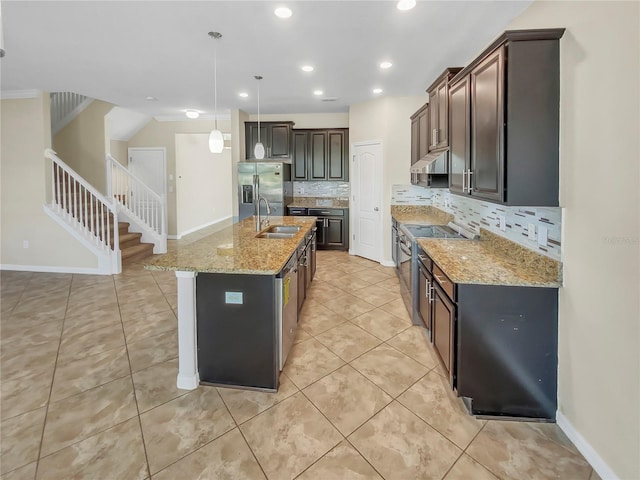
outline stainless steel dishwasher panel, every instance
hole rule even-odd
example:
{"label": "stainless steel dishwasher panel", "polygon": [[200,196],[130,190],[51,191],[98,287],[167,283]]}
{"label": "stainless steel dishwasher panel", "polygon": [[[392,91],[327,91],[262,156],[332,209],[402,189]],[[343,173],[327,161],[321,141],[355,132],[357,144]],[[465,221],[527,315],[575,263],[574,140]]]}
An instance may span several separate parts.
{"label": "stainless steel dishwasher panel", "polygon": [[297,328],[298,302],[298,283],[297,256],[295,253],[288,262],[281,273],[276,279],[276,311],[278,322],[279,365],[279,369],[282,370],[294,340]]}

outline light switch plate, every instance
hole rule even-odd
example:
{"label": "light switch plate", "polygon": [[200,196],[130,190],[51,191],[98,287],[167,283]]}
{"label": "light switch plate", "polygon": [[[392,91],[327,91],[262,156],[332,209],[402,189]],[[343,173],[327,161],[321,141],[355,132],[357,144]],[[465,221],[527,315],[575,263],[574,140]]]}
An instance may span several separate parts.
{"label": "light switch plate", "polygon": [[228,304],[243,304],[243,292],[225,292],[225,303]]}
{"label": "light switch plate", "polygon": [[531,240],[535,241],[536,239],[536,231],[535,224],[531,223],[529,223],[528,226],[528,238]]}
{"label": "light switch plate", "polygon": [[538,231],[538,236],[537,238],[539,247],[540,246],[547,246],[548,232],[548,231],[547,227],[541,226],[539,226]]}

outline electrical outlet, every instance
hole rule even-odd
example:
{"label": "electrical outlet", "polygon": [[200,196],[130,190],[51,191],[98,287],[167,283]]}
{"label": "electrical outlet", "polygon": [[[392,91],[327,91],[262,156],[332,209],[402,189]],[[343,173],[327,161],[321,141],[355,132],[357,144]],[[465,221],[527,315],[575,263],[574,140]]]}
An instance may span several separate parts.
{"label": "electrical outlet", "polygon": [[506,231],[506,217],[503,215],[499,215],[499,227],[501,231]]}
{"label": "electrical outlet", "polygon": [[29,247],[29,241],[27,240],[23,240],[23,241],[22,245],[24,249],[28,249]]}
{"label": "electrical outlet", "polygon": [[528,238],[531,240],[535,241],[536,239],[536,231],[535,224],[531,223],[529,223],[528,226]]}
{"label": "electrical outlet", "polygon": [[539,247],[540,246],[547,246],[548,234],[548,228],[541,225],[538,229],[538,236],[537,238]]}

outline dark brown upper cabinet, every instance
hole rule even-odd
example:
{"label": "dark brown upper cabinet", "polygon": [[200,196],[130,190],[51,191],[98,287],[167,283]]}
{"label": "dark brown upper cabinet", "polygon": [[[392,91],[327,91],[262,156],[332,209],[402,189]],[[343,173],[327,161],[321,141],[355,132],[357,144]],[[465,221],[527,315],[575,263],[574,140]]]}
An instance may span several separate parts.
{"label": "dark brown upper cabinet", "polygon": [[[265,158],[287,160],[291,159],[292,143],[292,132],[293,122],[260,122],[260,140],[263,144],[265,148]],[[254,152],[254,148],[258,140],[258,127],[257,122],[245,122],[245,133],[246,159],[255,160]]]}
{"label": "dark brown upper cabinet", "polygon": [[507,31],[450,81],[449,103],[450,109],[450,143],[451,165],[449,183],[451,192],[514,206],[559,206],[559,41],[565,29]]}
{"label": "dark brown upper cabinet", "polygon": [[449,123],[448,116],[449,106],[448,108],[449,96],[448,91],[449,80],[463,68],[448,68],[439,76],[427,90],[429,97],[429,118],[428,151],[434,151],[443,149],[449,146],[448,133]]}
{"label": "dark brown upper cabinet", "polygon": [[466,173],[469,168],[470,162],[470,83],[469,76],[466,76],[450,87],[449,111],[450,123],[449,135],[450,139],[450,156],[449,187],[451,192],[460,193],[466,193]]}
{"label": "dark brown upper cabinet", "polygon": [[427,103],[411,116],[411,164],[413,165],[427,154],[429,150],[429,104]]}
{"label": "dark brown upper cabinet", "polygon": [[348,181],[348,129],[298,129],[293,131],[293,179],[299,181],[319,181],[323,180],[338,181]]}

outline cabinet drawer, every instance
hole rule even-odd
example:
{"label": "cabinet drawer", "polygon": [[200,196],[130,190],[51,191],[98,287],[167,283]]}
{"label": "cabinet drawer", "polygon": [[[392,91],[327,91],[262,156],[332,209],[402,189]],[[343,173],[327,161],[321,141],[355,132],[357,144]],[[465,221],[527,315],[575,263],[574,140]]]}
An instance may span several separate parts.
{"label": "cabinet drawer", "polygon": [[456,300],[454,292],[455,292],[454,284],[451,281],[438,266],[434,262],[433,267],[433,274],[435,282],[442,288],[444,292],[448,295],[450,299],[454,301]]}
{"label": "cabinet drawer", "polygon": [[328,209],[324,208],[326,209],[309,209],[307,213],[311,216],[318,216],[322,217],[331,216],[344,216],[344,210],[342,209]]}
{"label": "cabinet drawer", "polygon": [[307,214],[307,208],[299,207],[288,207],[288,214],[291,216],[306,216]]}

